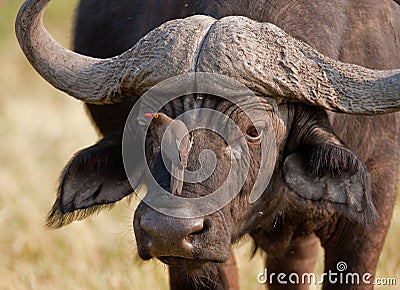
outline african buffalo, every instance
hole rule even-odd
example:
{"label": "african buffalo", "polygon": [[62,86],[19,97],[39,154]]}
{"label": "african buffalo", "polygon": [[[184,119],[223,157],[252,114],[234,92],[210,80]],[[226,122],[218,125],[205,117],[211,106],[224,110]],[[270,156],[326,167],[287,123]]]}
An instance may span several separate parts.
{"label": "african buffalo", "polygon": [[[283,1],[270,0],[192,1],[122,1],[81,0],[77,12],[73,52],[61,47],[44,29],[42,23],[43,11],[50,0],[27,0],[21,9],[16,22],[17,37],[26,56],[39,73],[53,86],[86,103],[89,115],[103,138],[98,143],[75,154],[61,174],[57,199],[48,217],[49,227],[60,227],[77,219],[82,219],[122,199],[147,180],[143,173],[144,160],[128,159],[132,169],[127,171],[122,157],[125,125],[134,104],[152,87],[172,77],[194,72],[215,73],[240,82],[253,92],[255,97],[230,99],[204,93],[186,94],[166,104],[158,112],[148,111],[145,158],[155,180],[166,192],[172,187],[179,198],[206,197],[222,185],[229,174],[233,174],[233,180],[241,178],[242,170],[228,172],[235,162],[249,168],[237,195],[226,205],[204,216],[186,216],[188,209],[176,205],[174,209],[184,217],[162,213],[142,201],[136,210],[133,224],[140,258],[146,259],[157,258],[169,265],[171,289],[238,289],[238,283],[234,258],[230,246],[247,233],[253,238],[256,247],[268,253],[266,264],[270,273],[312,273],[320,241],[325,250],[325,271],[337,272],[338,262],[345,262],[349,273],[374,273],[393,211],[400,156],[399,152],[400,104],[400,71],[395,69],[400,67],[400,8],[393,0]],[[214,131],[200,128],[193,130],[185,119],[173,122],[182,114],[198,108],[216,111],[234,120],[245,142],[232,145]],[[273,155],[272,150],[263,155],[263,143],[273,140],[276,154],[272,174],[261,197],[252,203],[248,198],[264,170],[264,159]],[[186,175],[199,169],[202,151],[213,150],[215,171],[200,183],[186,182]],[[358,285],[335,283],[326,278],[323,289],[370,289],[374,286],[363,281]],[[270,275],[270,289],[308,289],[308,284],[282,285]],[[243,108],[249,109],[258,117],[268,117],[269,123],[255,124]],[[169,170],[173,166],[180,175],[186,174],[184,182]],[[160,138],[168,133],[165,151]]]}

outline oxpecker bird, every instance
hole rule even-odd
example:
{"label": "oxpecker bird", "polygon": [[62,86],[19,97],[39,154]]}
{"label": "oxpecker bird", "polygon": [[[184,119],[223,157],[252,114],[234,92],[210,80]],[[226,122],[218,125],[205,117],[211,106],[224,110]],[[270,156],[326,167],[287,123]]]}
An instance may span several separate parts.
{"label": "oxpecker bird", "polygon": [[148,130],[152,130],[158,138],[163,153],[171,162],[171,184],[170,188],[172,194],[181,195],[183,186],[184,175],[184,171],[187,166],[188,158],[191,147],[192,146],[190,134],[185,124],[180,120],[174,120],[163,113],[158,113],[154,114],[145,114],[146,117],[153,119]]}

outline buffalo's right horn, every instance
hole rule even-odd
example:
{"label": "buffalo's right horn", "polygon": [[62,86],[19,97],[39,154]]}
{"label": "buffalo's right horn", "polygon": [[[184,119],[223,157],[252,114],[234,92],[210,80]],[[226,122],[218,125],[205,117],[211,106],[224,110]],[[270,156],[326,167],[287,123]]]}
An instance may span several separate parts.
{"label": "buffalo's right horn", "polygon": [[42,77],[55,87],[78,99],[88,103],[99,104],[115,103],[133,95],[140,95],[152,86],[169,77],[187,72],[192,68],[192,62],[198,46],[208,29],[216,20],[210,17],[202,16],[196,16],[186,20],[172,21],[155,29],[137,43],[133,48],[122,54],[112,58],[100,59],[84,56],[71,51],[58,44],[43,26],[43,15],[46,7],[50,0],[27,0],[20,9],[16,21],[16,35],[22,49],[29,61]]}

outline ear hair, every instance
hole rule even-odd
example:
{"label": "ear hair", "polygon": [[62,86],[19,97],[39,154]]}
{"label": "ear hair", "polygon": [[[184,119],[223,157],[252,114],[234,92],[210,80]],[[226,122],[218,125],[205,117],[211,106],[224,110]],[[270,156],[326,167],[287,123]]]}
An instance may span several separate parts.
{"label": "ear hair", "polygon": [[306,146],[302,146],[300,150],[304,153],[305,156],[308,161],[308,165],[309,173],[317,176],[321,177],[326,174],[330,174],[335,177],[336,176],[340,176],[342,172],[346,172],[353,173],[357,172],[361,169],[360,167],[364,165],[356,159],[355,159],[353,154],[349,150],[344,147],[339,146],[335,146],[328,144],[321,144],[316,146],[314,145]]}
{"label": "ear hair", "polygon": [[72,212],[65,212],[63,213],[60,206],[60,201],[58,197],[54,204],[47,217],[46,222],[47,227],[55,229],[60,228],[75,221],[77,221],[85,219],[92,215],[97,214],[106,209],[110,209],[115,205],[113,204],[99,205],[93,206],[89,208],[76,210]]}
{"label": "ear hair", "polygon": [[[57,229],[76,221],[84,220],[90,216],[99,214],[102,210],[110,210],[114,207],[115,203],[106,204],[102,205],[96,205],[89,208],[83,209],[79,209],[72,212],[62,212],[61,210],[60,201],[58,197],[52,208],[49,212],[46,221],[46,226],[53,229]],[[132,195],[127,196],[128,203],[132,200]]]}

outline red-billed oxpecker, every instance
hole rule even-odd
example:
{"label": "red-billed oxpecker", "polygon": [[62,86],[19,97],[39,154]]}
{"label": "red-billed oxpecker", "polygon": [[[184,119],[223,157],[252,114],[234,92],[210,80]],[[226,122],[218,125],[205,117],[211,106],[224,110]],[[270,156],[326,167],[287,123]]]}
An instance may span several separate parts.
{"label": "red-billed oxpecker", "polygon": [[157,113],[155,114],[145,114],[145,117],[151,118],[153,119],[149,127],[150,130],[155,133],[160,143],[162,152],[164,153],[164,157],[167,157],[171,162],[171,183],[170,188],[172,194],[181,195],[183,186],[184,175],[184,171],[187,166],[188,158],[192,143],[189,132],[185,124],[180,120],[174,120],[163,113]]}

